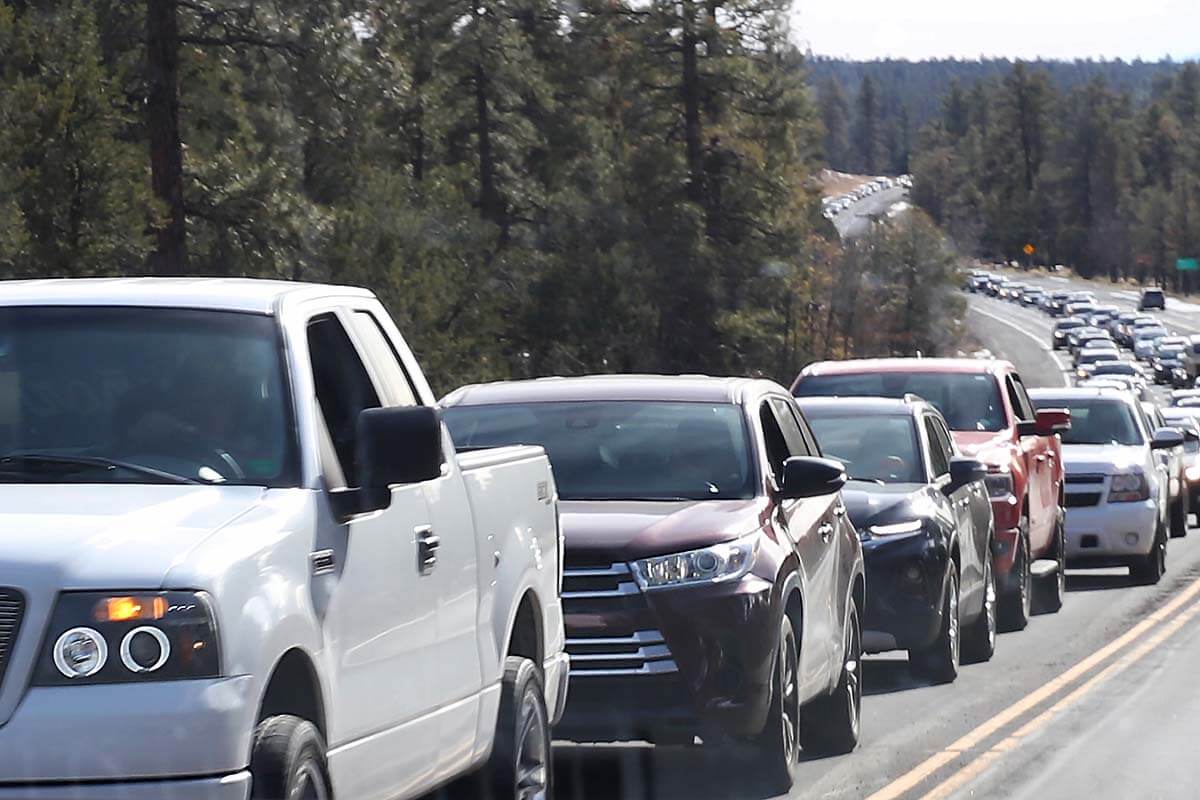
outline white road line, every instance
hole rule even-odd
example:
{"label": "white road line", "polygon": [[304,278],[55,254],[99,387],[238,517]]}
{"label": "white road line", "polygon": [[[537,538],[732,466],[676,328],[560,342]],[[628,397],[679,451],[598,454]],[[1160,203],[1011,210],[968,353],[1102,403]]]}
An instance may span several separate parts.
{"label": "white road line", "polygon": [[1064,374],[1067,368],[1052,347],[1043,340],[1010,320],[982,309],[973,304],[969,306],[969,311],[974,311],[1003,324],[1024,335],[1035,342],[1037,346],[1047,353],[1059,368],[1059,377],[1065,387],[1070,385]]}

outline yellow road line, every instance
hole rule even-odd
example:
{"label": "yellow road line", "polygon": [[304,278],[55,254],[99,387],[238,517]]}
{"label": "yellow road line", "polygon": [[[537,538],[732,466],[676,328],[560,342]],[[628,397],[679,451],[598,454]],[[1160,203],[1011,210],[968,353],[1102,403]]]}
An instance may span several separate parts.
{"label": "yellow road line", "polygon": [[980,775],[1004,754],[1015,749],[1023,739],[1043,728],[1058,715],[1081,700],[1089,693],[1104,682],[1138,662],[1200,612],[1200,605],[1193,605],[1156,630],[1153,636],[1115,661],[1065,696],[1045,711],[990,748],[979,757],[952,775],[924,796],[924,800],[942,800]]}
{"label": "yellow road line", "polygon": [[986,739],[1027,713],[1042,705],[1060,691],[1082,677],[1094,668],[1127,647],[1146,634],[1156,625],[1200,593],[1200,579],[1197,579],[1170,601],[1123,634],[1003,711],[978,726],[942,750],[937,752],[906,773],[868,797],[867,800],[896,800],[931,777],[934,773],[965,752],[975,748]]}

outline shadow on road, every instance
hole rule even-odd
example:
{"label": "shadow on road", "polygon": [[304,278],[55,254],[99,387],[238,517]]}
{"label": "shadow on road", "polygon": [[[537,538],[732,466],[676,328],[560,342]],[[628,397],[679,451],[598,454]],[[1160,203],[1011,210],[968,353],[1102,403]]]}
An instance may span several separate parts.
{"label": "shadow on road", "polygon": [[886,694],[929,686],[929,683],[913,675],[906,658],[902,657],[892,657],[888,658],[871,658],[863,660],[863,694],[869,696]]}
{"label": "shadow on road", "polygon": [[1069,592],[1079,592],[1102,591],[1125,588],[1136,585],[1130,576],[1126,574],[1100,573],[1088,573],[1068,572],[1066,580],[1066,587]]}

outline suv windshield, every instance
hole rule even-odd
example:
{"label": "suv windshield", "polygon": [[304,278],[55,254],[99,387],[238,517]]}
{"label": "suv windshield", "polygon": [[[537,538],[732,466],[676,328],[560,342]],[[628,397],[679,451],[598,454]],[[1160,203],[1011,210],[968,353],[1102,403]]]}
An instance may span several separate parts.
{"label": "suv windshield", "polygon": [[260,315],[173,309],[12,307],[0,309],[0,479],[6,482],[161,482],[169,480],[277,486],[295,485],[296,474],[290,406],[287,399],[276,326],[272,318]]}
{"label": "suv windshield", "polygon": [[816,437],[824,455],[843,463],[851,480],[879,481],[885,483],[924,483],[924,472],[920,450],[917,443],[914,421],[911,416],[894,414],[874,416],[827,414],[806,409],[805,416]]}
{"label": "suv windshield", "polygon": [[1118,399],[1104,398],[1080,398],[1076,397],[1058,398],[1039,397],[1034,400],[1037,409],[1051,408],[1056,409],[1067,408],[1071,413],[1071,425],[1069,431],[1061,434],[1063,445],[1142,445],[1144,440],[1128,404]]}
{"label": "suv windshield", "polygon": [[457,447],[482,448],[519,444],[544,446],[553,466],[560,495],[565,500],[600,499],[657,500],[745,499],[754,496],[754,471],[751,465],[746,428],[740,405],[645,401],[611,401],[513,404],[451,407],[443,414]]}
{"label": "suv windshield", "polygon": [[1005,429],[1005,414],[998,386],[994,377],[988,374],[939,372],[921,372],[911,373],[887,372],[807,376],[802,379],[794,390],[796,396],[838,396],[903,398],[907,394],[915,394],[933,404],[942,414],[951,430],[996,432]]}

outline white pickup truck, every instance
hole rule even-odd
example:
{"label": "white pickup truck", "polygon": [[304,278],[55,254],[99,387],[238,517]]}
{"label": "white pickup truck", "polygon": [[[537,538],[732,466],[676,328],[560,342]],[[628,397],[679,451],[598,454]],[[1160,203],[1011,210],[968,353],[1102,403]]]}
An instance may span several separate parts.
{"label": "white pickup truck", "polygon": [[537,796],[551,792],[549,732],[565,705],[567,674],[561,607],[561,546],[556,489],[548,461],[539,448],[511,447],[456,456],[428,385],[398,330],[373,295],[359,289],[241,280],[132,279],[18,282],[0,284],[0,753],[0,800],[236,800],[408,798],[460,777],[487,782],[492,798]]}

